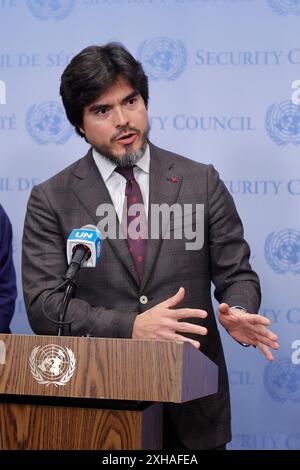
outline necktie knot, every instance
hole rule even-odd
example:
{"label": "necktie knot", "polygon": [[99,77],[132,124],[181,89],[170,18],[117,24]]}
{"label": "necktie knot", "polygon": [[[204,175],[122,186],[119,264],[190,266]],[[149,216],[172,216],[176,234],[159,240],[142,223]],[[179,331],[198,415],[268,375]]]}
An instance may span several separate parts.
{"label": "necktie knot", "polygon": [[114,170],[118,173],[123,176],[126,180],[127,182],[132,181],[136,178],[134,178],[133,170],[133,166],[129,166],[131,167],[118,167]]}

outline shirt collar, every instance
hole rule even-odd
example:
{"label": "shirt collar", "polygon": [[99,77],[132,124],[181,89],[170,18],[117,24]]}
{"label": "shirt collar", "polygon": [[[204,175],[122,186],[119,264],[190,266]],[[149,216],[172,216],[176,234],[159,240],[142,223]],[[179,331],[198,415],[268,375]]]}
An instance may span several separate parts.
{"label": "shirt collar", "polygon": [[[101,154],[94,148],[92,150],[93,157],[98,169],[100,172],[104,182],[105,182],[110,178],[114,171],[117,166],[116,164],[105,157]],[[148,142],[143,156],[136,164],[139,169],[148,174],[150,169],[150,150]]]}

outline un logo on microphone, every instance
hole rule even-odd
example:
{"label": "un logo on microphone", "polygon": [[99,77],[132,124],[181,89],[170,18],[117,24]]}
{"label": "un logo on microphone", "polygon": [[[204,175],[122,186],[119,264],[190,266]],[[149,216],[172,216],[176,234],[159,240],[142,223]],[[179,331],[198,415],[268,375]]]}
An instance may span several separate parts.
{"label": "un logo on microphone", "polygon": [[264,372],[264,385],[269,395],[276,401],[284,403],[288,401],[293,402],[300,402],[300,367],[293,364],[290,358],[282,358],[266,365]]}
{"label": "un logo on microphone", "polygon": [[276,232],[272,232],[267,238],[265,242],[265,257],[270,267],[278,274],[284,274],[291,272],[296,275],[300,274],[300,232],[291,229],[287,229]]}
{"label": "un logo on microphone", "polygon": [[73,133],[73,129],[66,117],[63,106],[56,102],[48,101],[50,102],[45,102],[39,105],[33,105],[28,111],[26,115],[26,127],[29,134],[36,143],[40,144],[47,144],[51,143],[58,144],[64,144]]}
{"label": "un logo on microphone", "polygon": [[27,0],[27,5],[30,11],[34,16],[40,20],[44,21],[46,20],[53,19],[57,21],[62,20],[69,15],[75,4],[75,0]]}
{"label": "un logo on microphone", "polygon": [[274,12],[280,15],[285,15],[285,16],[289,14],[300,15],[300,0],[267,0],[268,4],[272,8]]}
{"label": "un logo on microphone", "polygon": [[296,146],[300,144],[300,106],[293,104],[291,100],[287,100],[278,104],[274,103],[268,108],[265,120],[266,130],[268,134],[275,143],[279,145],[286,145],[290,142]]}
{"label": "un logo on microphone", "polygon": [[181,41],[163,37],[147,40],[140,45],[137,56],[142,64],[149,79],[156,80],[162,79],[173,80],[177,79],[183,71],[186,65],[187,59],[187,55],[185,47]]}

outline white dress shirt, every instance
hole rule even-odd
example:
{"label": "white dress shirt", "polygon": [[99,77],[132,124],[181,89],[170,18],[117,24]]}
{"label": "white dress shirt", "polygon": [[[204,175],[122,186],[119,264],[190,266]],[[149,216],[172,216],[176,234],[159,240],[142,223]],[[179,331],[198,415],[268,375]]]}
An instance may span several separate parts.
{"label": "white dress shirt", "polygon": [[[125,198],[126,179],[118,173],[114,171],[117,165],[102,155],[93,147],[92,152],[94,160],[106,186],[116,211],[120,224],[122,217]],[[133,169],[134,176],[140,187],[144,203],[146,215],[148,218],[149,198],[149,181],[150,159],[150,151],[148,143],[145,152],[143,156],[135,165]]]}

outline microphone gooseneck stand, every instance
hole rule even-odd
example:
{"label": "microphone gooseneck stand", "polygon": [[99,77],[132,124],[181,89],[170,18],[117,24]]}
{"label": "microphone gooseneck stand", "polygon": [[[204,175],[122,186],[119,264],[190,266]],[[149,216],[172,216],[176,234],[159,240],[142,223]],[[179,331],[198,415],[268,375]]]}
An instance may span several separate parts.
{"label": "microphone gooseneck stand", "polygon": [[[77,276],[83,262],[91,256],[90,250],[87,246],[83,245],[79,245],[73,257],[71,263],[65,276],[65,280],[58,286],[54,289],[49,292],[44,298],[42,302],[42,310],[43,314],[47,319],[49,321],[57,326],[57,336],[63,336],[64,332],[64,326],[68,326],[71,327],[73,320],[65,322],[64,321],[69,302],[74,295],[77,284],[76,283]],[[46,309],[46,305],[50,298],[56,293],[61,292],[64,287],[64,295],[60,307],[58,315],[58,321],[50,317],[47,313]]]}
{"label": "microphone gooseneck stand", "polygon": [[76,283],[73,281],[68,281],[61,304],[58,317],[59,317],[57,333],[57,336],[63,336],[64,334],[64,326],[65,322],[64,322],[66,311],[68,307],[70,300],[74,295],[76,286]]}
{"label": "microphone gooseneck stand", "polygon": [[66,280],[67,284],[65,289],[64,296],[61,303],[58,318],[59,318],[58,325],[57,336],[63,336],[64,332],[64,321],[69,302],[74,295],[76,286],[76,280],[80,269],[83,262],[90,257],[91,253],[89,248],[85,245],[78,245],[74,254],[70,265],[66,274]]}

